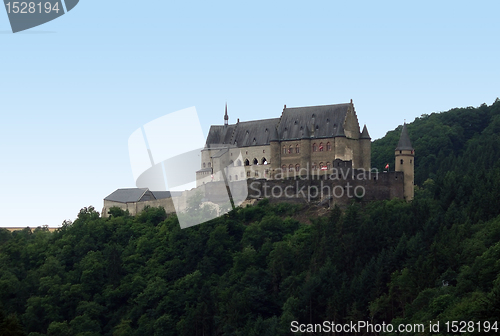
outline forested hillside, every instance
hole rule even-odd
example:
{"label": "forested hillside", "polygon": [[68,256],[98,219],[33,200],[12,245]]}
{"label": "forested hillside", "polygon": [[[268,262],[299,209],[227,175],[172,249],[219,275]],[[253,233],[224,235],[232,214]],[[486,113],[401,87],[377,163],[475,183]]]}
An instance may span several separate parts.
{"label": "forested hillside", "polygon": [[[54,234],[42,229],[13,232],[0,229],[0,335],[117,335],[151,335],[200,336],[217,335],[258,336],[291,335],[291,321],[306,323],[369,321],[373,323],[428,323],[432,321],[496,321],[500,318],[500,104],[498,98],[493,105],[459,109],[423,116],[407,126],[416,152],[416,198],[410,203],[398,200],[382,201],[365,204],[356,202],[344,210],[333,208],[324,216],[312,218],[310,224],[301,223],[294,219],[303,207],[284,203],[272,205],[266,199],[251,207],[240,208],[208,223],[181,230],[175,216],[167,216],[163,209],[149,208],[134,218],[115,208],[110,218],[104,219],[91,207],[82,209],[73,223],[66,223]],[[388,161],[392,165],[400,130],[394,130],[373,144],[373,165],[382,169]]]}

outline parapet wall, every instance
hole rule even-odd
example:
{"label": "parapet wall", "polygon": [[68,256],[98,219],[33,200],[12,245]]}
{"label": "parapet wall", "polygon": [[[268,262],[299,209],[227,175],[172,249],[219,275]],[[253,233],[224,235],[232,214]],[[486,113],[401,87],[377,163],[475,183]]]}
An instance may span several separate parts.
{"label": "parapet wall", "polygon": [[[328,201],[330,205],[337,204],[348,204],[353,198],[365,202],[377,200],[386,200],[396,198],[404,199],[404,172],[392,172],[372,173],[360,170],[345,169],[344,173],[335,176],[324,173],[319,175],[313,175],[308,178],[302,177],[288,177],[278,180],[256,179],[243,180],[231,183],[231,188],[227,187],[223,181],[207,183],[187,191],[185,196],[138,202],[122,203],[105,200],[102,212],[102,217],[108,217],[108,212],[111,207],[115,206],[128,211],[132,216],[140,213],[146,206],[155,207],[163,207],[167,213],[175,213],[177,209],[182,211],[187,208],[189,199],[199,194],[202,202],[212,202],[218,204],[224,203],[231,190],[244,189],[247,183],[248,195],[245,199],[255,199],[268,198],[274,202],[296,202],[303,203]],[[234,200],[236,195],[232,195]]]}

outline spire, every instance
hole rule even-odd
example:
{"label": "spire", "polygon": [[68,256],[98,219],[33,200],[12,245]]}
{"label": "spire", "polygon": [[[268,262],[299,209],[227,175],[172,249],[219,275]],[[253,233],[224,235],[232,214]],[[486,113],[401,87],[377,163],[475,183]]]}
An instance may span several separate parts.
{"label": "spire", "polygon": [[413,150],[410,139],[409,137],[407,127],[405,122],[404,124],[401,133],[401,135],[396,150]]}
{"label": "spire", "polygon": [[227,103],[226,101],[225,108],[224,123],[225,126],[229,125],[228,124],[228,120],[227,107]]}
{"label": "spire", "polygon": [[367,124],[365,124],[361,134],[360,137],[360,139],[371,139],[368,132],[366,125]]}
{"label": "spire", "polygon": [[274,129],[271,131],[270,140],[268,141],[272,142],[275,141],[279,141],[279,137],[278,135],[277,128],[275,127],[271,127]]}

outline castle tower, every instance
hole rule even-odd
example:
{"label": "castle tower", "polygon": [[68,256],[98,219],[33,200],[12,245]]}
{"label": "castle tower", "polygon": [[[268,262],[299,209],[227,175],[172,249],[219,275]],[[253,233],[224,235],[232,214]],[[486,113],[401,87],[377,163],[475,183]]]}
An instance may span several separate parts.
{"label": "castle tower", "polygon": [[404,196],[405,200],[410,201],[414,198],[414,150],[411,144],[406,125],[406,123],[404,123],[398,145],[395,150],[395,171],[402,171],[404,174]]}
{"label": "castle tower", "polygon": [[224,122],[224,126],[227,126],[228,124],[228,120],[227,107],[227,103],[226,101],[225,108]]}
{"label": "castle tower", "polygon": [[367,127],[365,124],[364,127],[360,136],[359,140],[359,144],[362,160],[362,168],[366,170],[366,171],[370,171],[371,161],[371,138],[368,132]]}

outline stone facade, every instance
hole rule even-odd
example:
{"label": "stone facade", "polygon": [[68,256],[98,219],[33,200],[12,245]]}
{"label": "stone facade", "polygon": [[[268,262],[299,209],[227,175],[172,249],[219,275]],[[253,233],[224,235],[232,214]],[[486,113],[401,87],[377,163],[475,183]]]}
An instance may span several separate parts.
{"label": "stone facade", "polygon": [[[335,159],[351,161],[354,168],[369,170],[371,162],[371,140],[366,125],[361,133],[357,116],[352,102],[345,104],[306,107],[300,108],[284,108],[280,118],[260,120],[233,124],[228,124],[227,105],[223,125],[211,127],[205,147],[201,154],[201,168],[197,173],[197,186],[210,182],[221,181],[226,178],[231,181],[246,178],[258,178],[273,179],[281,172],[285,171],[298,173],[303,168],[313,170],[318,168],[331,169]],[[242,166],[245,170],[233,168]],[[217,172],[225,172],[226,177]]]}

